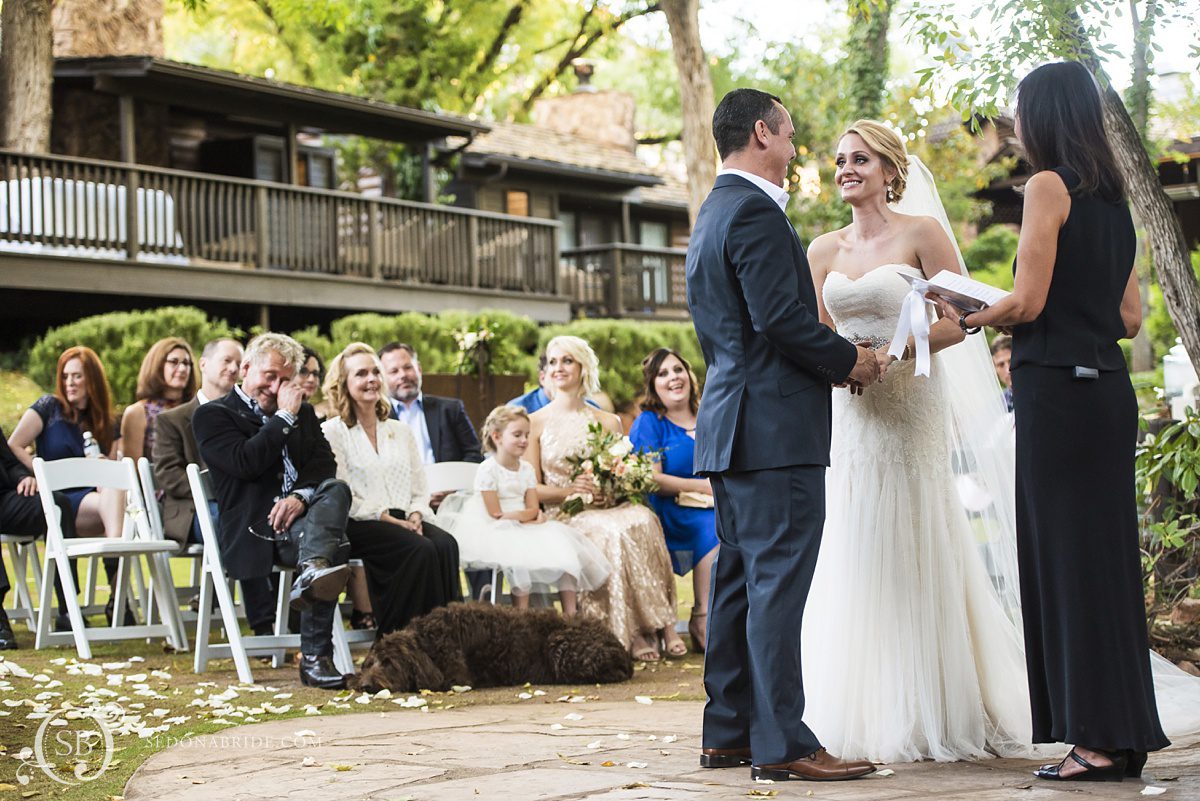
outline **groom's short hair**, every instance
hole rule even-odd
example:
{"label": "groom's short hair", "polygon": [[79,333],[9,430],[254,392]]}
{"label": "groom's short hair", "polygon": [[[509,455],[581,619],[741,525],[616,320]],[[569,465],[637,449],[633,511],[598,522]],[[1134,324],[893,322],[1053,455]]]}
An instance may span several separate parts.
{"label": "groom's short hair", "polygon": [[746,147],[759,119],[764,121],[771,133],[778,133],[783,117],[781,112],[782,100],[778,97],[756,89],[740,88],[727,93],[721,100],[714,113],[712,126],[718,152],[722,160]]}

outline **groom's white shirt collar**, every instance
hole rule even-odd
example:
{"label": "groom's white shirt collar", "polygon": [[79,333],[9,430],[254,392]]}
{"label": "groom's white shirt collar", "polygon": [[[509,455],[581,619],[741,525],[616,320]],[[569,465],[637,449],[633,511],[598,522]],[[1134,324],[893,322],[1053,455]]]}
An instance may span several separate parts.
{"label": "groom's white shirt collar", "polygon": [[734,175],[749,181],[766,193],[771,199],[777,203],[782,210],[786,210],[790,195],[787,190],[757,175],[737,169],[725,168],[718,171],[718,176],[725,175]]}

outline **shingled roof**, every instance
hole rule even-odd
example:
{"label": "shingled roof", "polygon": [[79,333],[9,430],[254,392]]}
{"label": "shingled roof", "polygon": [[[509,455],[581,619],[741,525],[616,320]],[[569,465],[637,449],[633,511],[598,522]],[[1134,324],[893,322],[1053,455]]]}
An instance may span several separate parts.
{"label": "shingled roof", "polygon": [[570,135],[546,128],[526,124],[490,122],[491,131],[476,136],[463,152],[469,166],[506,165],[511,169],[559,175],[573,175],[607,183],[646,187],[662,184],[664,179],[627,149],[604,142]]}

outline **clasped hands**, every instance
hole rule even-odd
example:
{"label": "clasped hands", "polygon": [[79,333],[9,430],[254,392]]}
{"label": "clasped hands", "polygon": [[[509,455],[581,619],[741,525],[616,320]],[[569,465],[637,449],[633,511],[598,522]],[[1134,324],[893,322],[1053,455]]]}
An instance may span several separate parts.
{"label": "clasped hands", "polygon": [[857,355],[856,362],[845,381],[834,386],[848,388],[852,394],[862,395],[865,386],[882,381],[888,367],[895,359],[884,351],[878,351],[872,350],[869,343],[860,341],[857,345]]}

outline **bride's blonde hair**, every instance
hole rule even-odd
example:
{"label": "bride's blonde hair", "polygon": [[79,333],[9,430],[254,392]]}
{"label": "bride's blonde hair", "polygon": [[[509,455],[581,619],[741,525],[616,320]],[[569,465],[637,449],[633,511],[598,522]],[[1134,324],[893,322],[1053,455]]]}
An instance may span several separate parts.
{"label": "bride's blonde hair", "polygon": [[861,119],[851,124],[838,139],[850,134],[856,134],[889,165],[895,170],[896,175],[888,185],[887,202],[894,203],[901,199],[907,187],[909,160],[903,140],[894,130],[877,121]]}

